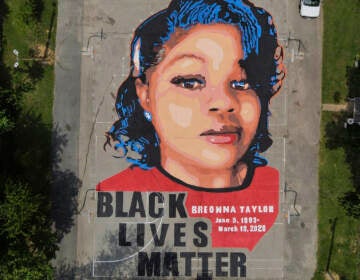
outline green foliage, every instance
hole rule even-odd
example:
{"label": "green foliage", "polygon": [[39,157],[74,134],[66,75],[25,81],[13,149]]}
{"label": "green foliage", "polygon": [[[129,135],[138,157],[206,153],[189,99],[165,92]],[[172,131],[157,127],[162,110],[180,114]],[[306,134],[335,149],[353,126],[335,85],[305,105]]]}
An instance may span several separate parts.
{"label": "green foliage", "polygon": [[[33,50],[39,45],[50,47],[54,47],[54,22],[56,22],[56,1],[32,0],[0,0],[0,155],[0,279],[32,279],[53,279],[53,269],[49,261],[56,255],[58,236],[52,229],[52,220],[50,216],[51,160],[50,156],[52,123],[51,113],[52,109],[53,77],[53,65],[45,65],[33,59],[36,55]],[[16,59],[13,53],[13,49],[19,50],[20,66],[14,70],[13,65]],[[22,60],[24,58],[31,60]]]}
{"label": "green foliage", "polygon": [[0,85],[0,135],[13,129],[20,109],[19,104],[20,100],[16,94],[16,92],[10,89],[2,89]]}
{"label": "green foliage", "polygon": [[20,24],[24,24],[33,27],[41,20],[42,13],[44,8],[44,5],[43,0],[17,0],[18,4],[17,5],[21,6],[21,9],[17,9],[13,11],[16,16],[17,22]]}
{"label": "green foliage", "polygon": [[[38,267],[29,267],[21,266],[18,268],[14,268],[14,270],[7,270],[1,271],[0,269],[0,274],[1,272],[4,278],[1,279],[8,280],[20,280],[18,279],[27,280],[37,280],[52,279],[52,276],[53,272],[51,267],[50,266]],[[28,261],[29,260],[24,260],[24,262]]]}
{"label": "green foliage", "polygon": [[[349,116],[349,112],[322,112],[320,154],[319,177],[319,189],[318,232],[317,270],[313,279],[320,280],[326,279],[324,275],[327,268],[341,279],[356,280],[360,279],[360,171],[359,167],[360,163],[359,128],[355,127],[344,128],[344,122]],[[360,9],[360,1],[346,0],[342,1],[334,0],[323,1],[324,15],[323,60],[323,70],[322,91],[323,103],[344,102],[347,97],[359,96],[359,68],[354,67],[354,58],[360,50],[360,34],[357,28],[358,17]],[[333,220],[337,220],[336,227],[332,228]],[[332,232],[335,236],[332,242]]]}
{"label": "green foliage", "polygon": [[[357,280],[359,277],[360,258],[359,260],[360,248],[359,236],[360,228],[360,221],[350,214],[341,202],[344,197],[349,193],[354,191],[355,178],[352,172],[352,164],[356,170],[356,165],[354,161],[358,158],[358,153],[352,146],[357,143],[355,135],[344,128],[343,125],[346,113],[322,112],[322,140],[320,146],[319,182],[320,188],[319,194],[318,227],[319,232],[318,241],[318,257],[317,270],[315,279],[323,280],[329,254],[329,249],[331,245],[331,231],[332,223],[337,217],[337,222],[334,234],[333,251],[331,257],[330,270],[336,273],[342,277],[341,279]],[[350,208],[355,209],[352,199],[345,202]]]}
{"label": "green foliage", "polygon": [[1,186],[4,192],[3,195],[4,198],[0,206],[0,222],[2,226],[0,232],[1,239],[6,241],[5,246],[1,248],[0,265],[0,274],[6,277],[4,279],[46,279],[51,276],[52,268],[48,261],[50,258],[54,257],[57,248],[56,243],[56,235],[51,230],[48,217],[46,215],[50,205],[45,203],[41,195],[37,194],[33,194],[29,186],[23,183],[16,182],[7,182],[5,185]]}
{"label": "green foliage", "polygon": [[32,15],[32,9],[30,1],[26,0],[24,0],[22,4],[22,9],[20,10],[18,10],[18,16],[21,21],[28,25],[32,23],[33,16]]}
{"label": "green foliage", "polygon": [[[358,65],[358,67],[347,67],[346,72],[347,84],[349,91],[349,97],[353,98],[354,97],[360,97],[360,65]],[[360,60],[359,63],[360,64]]]}
{"label": "green foliage", "polygon": [[[325,0],[323,3],[324,25],[323,50],[322,85],[322,93],[323,103],[334,103],[334,93],[338,92],[341,96],[339,101],[344,102],[348,94],[348,87],[346,83],[346,69],[354,65],[355,56],[360,52],[360,33],[358,29],[358,22],[360,11],[360,1],[350,0]],[[339,98],[336,93],[335,97]]]}
{"label": "green foliage", "polygon": [[14,128],[14,124],[9,118],[6,114],[5,110],[1,110],[0,113],[0,135],[13,129]]}
{"label": "green foliage", "polygon": [[346,211],[348,215],[353,217],[357,219],[360,219],[360,193],[357,191],[348,191],[350,192],[346,192],[343,196],[339,198],[339,200],[341,204]]}

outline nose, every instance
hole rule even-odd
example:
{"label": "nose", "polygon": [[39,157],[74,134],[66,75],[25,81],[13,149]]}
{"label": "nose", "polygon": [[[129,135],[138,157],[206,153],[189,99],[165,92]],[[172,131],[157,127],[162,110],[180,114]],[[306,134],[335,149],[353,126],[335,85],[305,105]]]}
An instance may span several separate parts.
{"label": "nose", "polygon": [[212,88],[211,89],[211,97],[209,103],[209,112],[216,112],[227,113],[234,112],[235,110],[236,103],[236,99],[230,89],[227,88],[223,86],[216,87]]}

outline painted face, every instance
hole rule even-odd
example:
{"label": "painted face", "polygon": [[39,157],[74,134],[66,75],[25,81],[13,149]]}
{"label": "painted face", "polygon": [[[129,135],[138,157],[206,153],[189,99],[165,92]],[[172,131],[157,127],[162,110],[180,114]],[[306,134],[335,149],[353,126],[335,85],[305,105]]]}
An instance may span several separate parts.
{"label": "painted face", "polygon": [[248,149],[257,129],[261,107],[255,91],[249,88],[245,71],[240,67],[239,63],[244,57],[239,30],[230,25],[220,24],[212,25],[198,25],[181,35],[173,37],[165,46],[165,50],[163,58],[159,64],[148,71],[147,76],[148,84],[142,84],[138,79],[136,85],[138,94],[142,107],[152,114],[152,121],[160,140],[161,163],[164,168],[169,164],[176,164],[185,168],[192,167],[199,170],[216,172],[216,170],[233,169]]}

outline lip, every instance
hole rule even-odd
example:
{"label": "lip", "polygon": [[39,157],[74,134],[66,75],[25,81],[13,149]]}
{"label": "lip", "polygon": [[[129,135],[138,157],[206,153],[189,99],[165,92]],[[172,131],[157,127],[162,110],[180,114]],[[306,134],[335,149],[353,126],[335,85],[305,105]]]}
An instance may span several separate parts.
{"label": "lip", "polygon": [[200,136],[204,136],[206,141],[212,144],[232,144],[236,142],[240,139],[241,133],[241,128],[229,126],[224,126],[219,130],[215,130],[211,129],[204,132],[200,134]]}

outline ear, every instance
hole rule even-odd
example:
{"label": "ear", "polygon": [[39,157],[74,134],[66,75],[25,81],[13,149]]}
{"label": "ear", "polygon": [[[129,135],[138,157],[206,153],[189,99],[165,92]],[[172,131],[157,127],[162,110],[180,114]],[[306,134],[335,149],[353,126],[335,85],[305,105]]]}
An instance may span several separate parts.
{"label": "ear", "polygon": [[140,104],[144,110],[151,112],[150,111],[150,105],[149,92],[149,88],[148,84],[142,82],[140,78],[137,78],[135,81],[135,86],[137,95],[139,99]]}

